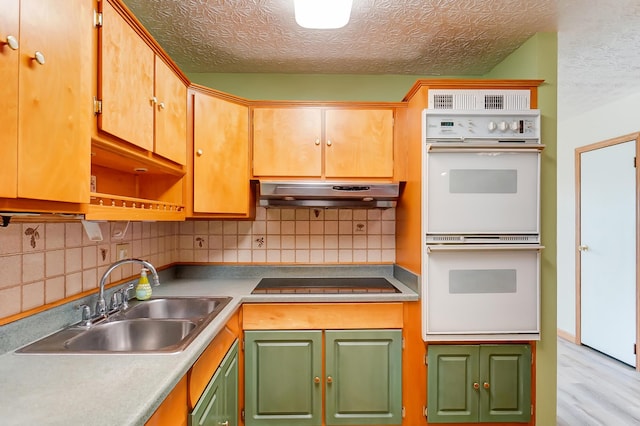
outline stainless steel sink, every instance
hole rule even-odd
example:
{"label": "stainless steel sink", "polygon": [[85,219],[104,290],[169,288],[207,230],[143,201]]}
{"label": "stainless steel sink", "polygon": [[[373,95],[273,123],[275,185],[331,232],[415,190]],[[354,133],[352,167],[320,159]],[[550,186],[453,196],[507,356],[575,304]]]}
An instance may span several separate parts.
{"label": "stainless steel sink", "polygon": [[168,319],[184,319],[201,318],[206,316],[217,310],[221,310],[231,299],[227,297],[222,298],[186,297],[184,298],[166,298],[152,299],[142,302],[137,302],[121,314],[130,319],[139,318]]}
{"label": "stainless steel sink", "polygon": [[136,319],[102,323],[89,329],[64,343],[68,350],[76,352],[119,352],[176,351],[196,328],[196,323],[186,320],[161,320]]}
{"label": "stainless steel sink", "polygon": [[85,353],[101,354],[106,353],[174,353],[184,350],[230,301],[231,297],[217,297],[213,298],[201,297],[169,297],[152,299],[142,302],[135,302],[125,310],[114,314],[87,328],[75,324],[15,351],[19,353],[66,353],[70,354]]}

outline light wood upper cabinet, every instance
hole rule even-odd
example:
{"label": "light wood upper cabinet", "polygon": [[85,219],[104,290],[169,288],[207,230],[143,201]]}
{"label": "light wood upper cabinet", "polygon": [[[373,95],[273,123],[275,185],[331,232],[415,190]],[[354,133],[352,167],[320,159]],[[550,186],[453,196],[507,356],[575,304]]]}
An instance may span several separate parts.
{"label": "light wood upper cabinet", "polygon": [[253,110],[253,176],[328,178],[393,178],[393,140],[394,112],[392,108],[384,109],[308,108],[309,107],[267,108],[260,107]]}
{"label": "light wood upper cabinet", "polygon": [[[1,179],[0,196],[4,197],[77,203],[89,201],[91,97],[91,69],[92,11],[90,2],[79,0],[58,1],[54,0],[10,0],[3,3],[0,15],[0,74],[3,86],[0,102],[0,138],[3,153],[0,157]],[[6,39],[11,36],[11,43]]]}
{"label": "light wood upper cabinet", "polygon": [[248,215],[250,208],[249,145],[248,138],[248,107],[196,91],[194,103],[194,149],[193,210],[197,213],[212,213],[236,215]]}
{"label": "light wood upper cabinet", "polygon": [[182,165],[186,164],[186,126],[187,116],[186,112],[187,92],[185,85],[172,69],[159,58],[148,44],[110,3],[105,1],[103,5],[103,19],[100,52],[100,70],[99,97],[102,102],[102,111],[98,119],[98,125],[101,130],[143,149],[157,154]]}
{"label": "light wood upper cabinet", "polygon": [[103,1],[103,14],[101,36],[99,74],[101,78],[98,95],[102,102],[102,112],[98,117],[98,125],[101,130],[149,151],[153,151],[154,105],[154,52],[113,7],[109,2]]}
{"label": "light wood upper cabinet", "polygon": [[322,172],[322,110],[318,108],[256,108],[253,112],[253,175],[258,176],[320,177]]}
{"label": "light wood upper cabinet", "polygon": [[[0,185],[0,197],[8,197],[15,198],[17,194],[17,160],[18,138],[18,99],[19,53],[18,49],[19,43],[19,0],[7,0],[3,4],[0,16],[0,78],[2,82],[2,96],[0,96],[0,129],[0,144],[4,153],[0,156],[0,165],[2,185]],[[8,40],[11,40],[13,47],[9,45]]]}
{"label": "light wood upper cabinet", "polygon": [[155,61],[155,86],[156,102],[155,107],[156,113],[155,152],[180,164],[186,164],[187,147],[186,142],[187,110],[186,112],[187,89],[184,84],[175,74],[157,55]]}
{"label": "light wood upper cabinet", "polygon": [[364,177],[387,178],[393,176],[394,159],[393,154],[393,127],[394,119],[392,110],[345,110],[331,109],[326,111],[326,165],[325,174],[327,178],[340,177]]}

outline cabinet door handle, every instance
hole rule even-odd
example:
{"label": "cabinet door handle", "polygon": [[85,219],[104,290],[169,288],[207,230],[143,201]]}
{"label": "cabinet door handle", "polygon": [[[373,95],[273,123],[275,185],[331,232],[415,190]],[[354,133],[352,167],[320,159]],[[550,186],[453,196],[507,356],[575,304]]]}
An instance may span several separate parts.
{"label": "cabinet door handle", "polygon": [[158,109],[161,110],[165,109],[165,104],[164,102],[160,102],[158,105]]}
{"label": "cabinet door handle", "polygon": [[43,65],[45,64],[45,57],[43,53],[39,51],[36,51],[32,59],[36,61],[38,64]]}
{"label": "cabinet door handle", "polygon": [[488,389],[490,388],[490,384],[488,382],[484,382],[483,385],[484,389]]}
{"label": "cabinet door handle", "polygon": [[154,96],[150,98],[150,103],[152,106],[157,104],[158,102],[158,101],[157,97]]}
{"label": "cabinet door handle", "polygon": [[329,384],[333,383],[333,378],[330,376],[328,376],[327,379],[327,383]]}
{"label": "cabinet door handle", "polygon": [[198,156],[202,156],[203,155],[203,151],[202,149],[198,149],[196,152],[197,157]]}
{"label": "cabinet door handle", "polygon": [[331,146],[332,144],[331,140],[329,138],[327,141],[327,146]]}
{"label": "cabinet door handle", "polygon": [[315,377],[314,378],[314,382],[315,384],[319,384],[321,381],[321,379],[317,376]]}
{"label": "cabinet door handle", "polygon": [[229,426],[229,422],[228,420],[224,422],[218,422],[218,425],[221,426]]}
{"label": "cabinet door handle", "polygon": [[480,387],[479,383],[475,382],[473,384],[473,388],[476,390],[478,390]]}
{"label": "cabinet door handle", "polygon": [[315,145],[317,145],[315,146],[320,145],[320,138],[316,138],[315,141]]}
{"label": "cabinet door handle", "polygon": [[12,50],[16,50],[19,48],[19,44],[17,38],[11,35],[8,35],[6,39],[6,43]]}

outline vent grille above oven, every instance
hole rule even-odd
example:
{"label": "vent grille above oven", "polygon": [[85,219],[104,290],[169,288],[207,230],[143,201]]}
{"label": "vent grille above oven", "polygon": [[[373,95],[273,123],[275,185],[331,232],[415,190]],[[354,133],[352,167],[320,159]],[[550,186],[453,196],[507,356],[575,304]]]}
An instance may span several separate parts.
{"label": "vent grille above oven", "polygon": [[526,110],[530,109],[530,90],[481,90],[435,89],[429,91],[429,109],[446,110],[464,110],[468,111],[481,110]]}

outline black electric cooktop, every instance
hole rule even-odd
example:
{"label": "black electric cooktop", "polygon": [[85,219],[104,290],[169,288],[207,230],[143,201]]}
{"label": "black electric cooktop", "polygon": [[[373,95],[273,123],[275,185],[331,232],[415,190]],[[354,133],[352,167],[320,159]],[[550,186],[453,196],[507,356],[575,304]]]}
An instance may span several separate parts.
{"label": "black electric cooktop", "polygon": [[324,277],[320,278],[308,278],[262,278],[251,294],[303,293],[311,294],[332,293],[399,293],[398,289],[386,279],[381,277],[361,277],[349,278],[345,277],[329,278]]}

